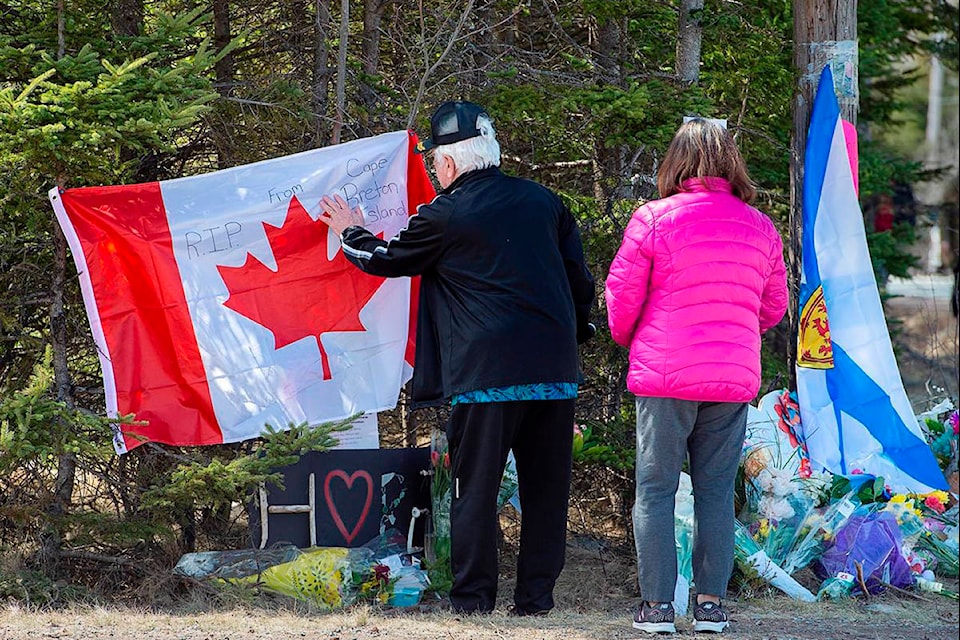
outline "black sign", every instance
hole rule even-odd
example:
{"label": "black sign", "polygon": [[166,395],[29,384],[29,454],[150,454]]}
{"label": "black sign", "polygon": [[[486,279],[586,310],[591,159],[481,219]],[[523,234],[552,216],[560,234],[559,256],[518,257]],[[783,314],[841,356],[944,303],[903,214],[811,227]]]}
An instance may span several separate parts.
{"label": "black sign", "polygon": [[357,547],[365,544],[387,529],[398,529],[405,537],[410,532],[410,521],[414,519],[413,544],[422,547],[424,525],[429,514],[414,518],[414,508],[425,512],[430,506],[429,477],[421,473],[429,469],[430,452],[428,448],[411,449],[339,450],[308,453],[293,465],[282,469],[284,489],[269,485],[262,488],[249,507],[251,535],[254,547],[265,548],[278,544],[293,544],[299,547]]}

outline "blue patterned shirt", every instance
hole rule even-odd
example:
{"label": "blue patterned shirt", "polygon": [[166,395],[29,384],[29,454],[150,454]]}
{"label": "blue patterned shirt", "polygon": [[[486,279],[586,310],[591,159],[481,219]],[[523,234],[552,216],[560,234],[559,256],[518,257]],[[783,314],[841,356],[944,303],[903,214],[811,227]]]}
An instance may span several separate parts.
{"label": "blue patterned shirt", "polygon": [[578,384],[569,382],[558,382],[556,383],[546,383],[524,384],[492,388],[456,394],[451,399],[452,405],[467,403],[484,403],[529,400],[553,400],[576,399],[578,391]]}

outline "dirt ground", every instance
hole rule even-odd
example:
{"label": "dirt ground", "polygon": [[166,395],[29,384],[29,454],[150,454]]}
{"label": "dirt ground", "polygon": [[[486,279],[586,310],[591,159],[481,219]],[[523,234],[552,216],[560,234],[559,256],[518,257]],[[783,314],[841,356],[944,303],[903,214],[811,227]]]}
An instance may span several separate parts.
{"label": "dirt ground", "polygon": [[[635,605],[632,558],[625,551],[568,549],[568,563],[556,589],[557,607],[547,618],[515,618],[507,615],[506,608],[512,588],[508,558],[497,612],[487,616],[459,616],[443,612],[427,612],[416,609],[389,609],[358,605],[339,613],[321,614],[287,604],[270,607],[194,601],[161,612],[118,608],[78,608],[55,612],[32,612],[10,604],[0,608],[0,640],[275,640],[292,639],[319,640],[361,640],[386,639],[409,640],[621,640],[646,636],[630,626]],[[797,603],[781,593],[765,591],[726,599],[732,624],[722,636],[742,640],[944,640],[957,638],[959,626],[957,602],[934,594],[913,595],[889,593],[869,598],[827,603]],[[708,637],[712,634],[694,634],[688,617],[677,620],[679,637]],[[956,590],[955,579],[948,584]]]}
{"label": "dirt ground", "polygon": [[[185,601],[154,610],[114,607],[78,607],[61,611],[33,611],[15,603],[0,604],[0,640],[285,640],[459,639],[488,640],[618,640],[645,636],[631,627],[631,617],[637,602],[633,556],[629,549],[575,543],[568,550],[568,562],[556,589],[557,608],[545,618],[514,618],[505,614],[512,588],[512,557],[504,557],[500,605],[493,615],[462,617],[450,613],[358,605],[341,612],[325,615],[291,603],[237,604],[238,600],[195,593]],[[891,593],[839,602],[797,603],[777,590],[732,589],[725,603],[732,621],[724,637],[743,640],[954,640],[960,630],[957,602],[936,594]],[[928,409],[931,397],[957,397],[957,321],[949,310],[949,299],[937,291],[900,287],[903,296],[888,301],[894,343],[905,386],[916,410]],[[677,620],[679,637],[709,636],[693,633],[689,617]],[[814,592],[818,586],[813,576],[800,572],[797,579]],[[956,578],[944,581],[953,592],[958,590]]]}
{"label": "dirt ground", "polygon": [[887,290],[898,295],[886,301],[888,324],[905,388],[917,412],[926,409],[931,398],[938,399],[944,397],[958,399],[958,322],[950,308],[950,292],[951,276],[918,276],[910,283],[893,281]]}

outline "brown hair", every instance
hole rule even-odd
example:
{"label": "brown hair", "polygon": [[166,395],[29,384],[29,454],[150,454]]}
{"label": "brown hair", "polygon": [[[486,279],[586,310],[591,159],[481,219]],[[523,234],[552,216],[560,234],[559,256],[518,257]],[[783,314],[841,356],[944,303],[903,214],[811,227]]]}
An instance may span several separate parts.
{"label": "brown hair", "polygon": [[725,129],[704,119],[695,118],[682,125],[671,142],[658,172],[657,185],[661,197],[665,198],[682,191],[683,182],[691,178],[717,177],[726,179],[731,185],[733,195],[747,203],[752,202],[756,194],[756,190],[750,178],[744,161],[731,134]]}

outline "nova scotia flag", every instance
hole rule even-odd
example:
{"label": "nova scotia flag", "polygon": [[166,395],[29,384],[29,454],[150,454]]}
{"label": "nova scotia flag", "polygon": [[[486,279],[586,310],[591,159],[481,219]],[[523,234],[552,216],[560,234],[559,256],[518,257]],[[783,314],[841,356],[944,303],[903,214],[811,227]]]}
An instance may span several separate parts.
{"label": "nova scotia flag", "polygon": [[813,465],[841,475],[860,473],[882,477],[894,492],[922,493],[948,486],[925,439],[906,394],[894,355],[867,246],[865,231],[830,67],[822,71],[811,115],[806,149],[803,186],[803,227],[797,363],[797,385],[803,433]]}

